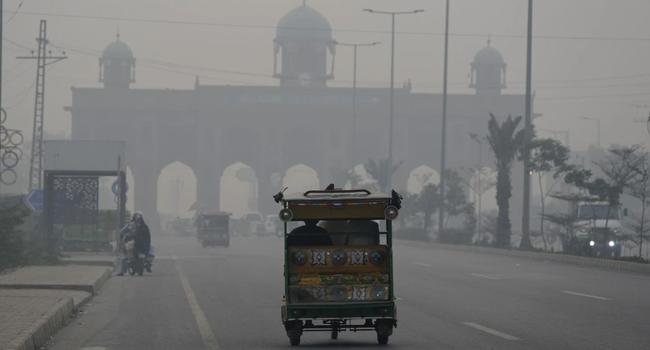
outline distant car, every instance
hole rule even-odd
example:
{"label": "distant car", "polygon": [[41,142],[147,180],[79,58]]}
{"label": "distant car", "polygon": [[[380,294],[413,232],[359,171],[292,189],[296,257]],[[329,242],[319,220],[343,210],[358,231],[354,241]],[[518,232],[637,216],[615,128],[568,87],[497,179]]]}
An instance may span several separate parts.
{"label": "distant car", "polygon": [[194,234],[195,230],[192,219],[186,218],[175,218],[170,224],[171,228],[177,235],[182,236],[189,236]]}
{"label": "distant car", "polygon": [[265,225],[265,229],[268,234],[274,235],[278,235],[281,231],[282,227],[281,222],[278,216],[279,215],[267,215],[266,218],[264,225]]}
{"label": "distant car", "polygon": [[246,229],[250,234],[261,235],[265,235],[265,227],[262,215],[259,213],[248,213],[242,217],[242,220]]}

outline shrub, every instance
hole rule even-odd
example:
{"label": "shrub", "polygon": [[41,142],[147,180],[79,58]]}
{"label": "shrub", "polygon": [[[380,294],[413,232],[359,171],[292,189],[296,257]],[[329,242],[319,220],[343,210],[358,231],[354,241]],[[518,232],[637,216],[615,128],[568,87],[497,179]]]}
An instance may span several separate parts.
{"label": "shrub", "polygon": [[27,215],[29,214],[29,210],[24,206],[21,196],[14,196],[0,199],[0,270],[10,267],[21,265],[25,262],[25,253],[24,234],[21,228]]}

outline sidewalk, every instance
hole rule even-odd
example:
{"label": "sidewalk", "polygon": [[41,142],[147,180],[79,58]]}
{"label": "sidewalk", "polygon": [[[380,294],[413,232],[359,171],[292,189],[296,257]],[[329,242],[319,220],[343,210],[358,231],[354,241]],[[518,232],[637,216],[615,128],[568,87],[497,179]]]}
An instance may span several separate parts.
{"label": "sidewalk", "polygon": [[70,265],[52,266],[31,266],[22,268],[0,275],[0,350],[35,350],[46,344],[49,339],[61,328],[65,325],[78,309],[87,303],[101,288],[106,281],[111,275],[113,269],[106,266]]}

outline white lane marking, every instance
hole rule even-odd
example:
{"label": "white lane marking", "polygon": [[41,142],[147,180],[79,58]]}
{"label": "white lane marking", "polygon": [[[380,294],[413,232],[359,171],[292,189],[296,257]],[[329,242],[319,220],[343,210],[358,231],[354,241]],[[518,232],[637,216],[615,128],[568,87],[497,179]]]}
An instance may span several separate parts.
{"label": "white lane marking", "polygon": [[188,303],[193,314],[198,327],[199,332],[201,336],[206,349],[211,350],[218,350],[220,349],[215,335],[212,330],[207,318],[202,310],[186,276],[185,275],[175,254],[172,258],[175,263]]}
{"label": "white lane marking", "polygon": [[476,273],[469,274],[475,277],[487,279],[492,280],[499,280],[500,278],[488,275]]}
{"label": "white lane marking", "polygon": [[429,268],[433,266],[434,265],[424,263],[416,262],[413,263],[413,264],[418,266],[427,267]]}
{"label": "white lane marking", "polygon": [[519,338],[499,331],[479,324],[472,322],[463,322],[463,324],[467,326],[486,333],[495,336],[499,337],[506,340],[513,341],[517,341],[521,339]]}
{"label": "white lane marking", "polygon": [[593,295],[576,292],[567,290],[563,290],[562,293],[577,296],[594,299],[603,301],[610,300],[609,298]]}

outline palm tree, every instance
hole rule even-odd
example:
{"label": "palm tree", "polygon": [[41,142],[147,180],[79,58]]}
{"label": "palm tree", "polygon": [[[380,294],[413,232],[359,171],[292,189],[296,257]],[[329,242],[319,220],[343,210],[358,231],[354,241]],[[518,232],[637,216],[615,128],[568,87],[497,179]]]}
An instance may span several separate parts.
{"label": "palm tree", "polygon": [[402,162],[393,162],[391,165],[388,159],[381,159],[379,160],[369,159],[365,166],[366,170],[377,182],[380,190],[388,192],[391,190],[388,187],[390,179],[396,172],[400,166],[401,166]]}
{"label": "palm tree", "polygon": [[518,152],[521,148],[524,142],[525,133],[521,130],[517,131],[518,126],[522,119],[521,116],[514,118],[510,115],[503,123],[499,124],[493,114],[490,114],[490,119],[488,125],[489,132],[487,139],[494,154],[496,160],[497,172],[497,192],[496,197],[498,208],[498,212],[496,236],[496,245],[503,247],[510,247],[511,229],[511,224],[509,214],[509,202],[512,195],[511,172],[512,164]]}

